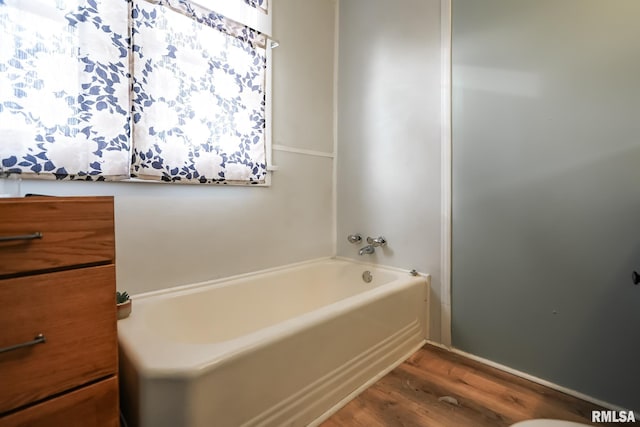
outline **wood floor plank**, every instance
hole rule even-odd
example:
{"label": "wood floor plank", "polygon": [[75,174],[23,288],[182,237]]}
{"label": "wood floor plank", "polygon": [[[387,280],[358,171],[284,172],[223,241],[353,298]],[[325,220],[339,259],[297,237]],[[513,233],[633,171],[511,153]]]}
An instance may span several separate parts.
{"label": "wood floor plank", "polygon": [[[581,422],[586,419],[590,420],[590,415],[592,410],[601,408],[544,386],[499,370],[438,348],[434,348],[429,352],[449,364],[448,374],[467,386],[461,389],[469,392],[470,397],[479,399],[482,403],[498,412],[502,411],[517,412],[513,414],[516,418],[526,417],[531,418],[560,418],[573,421]],[[416,374],[435,371],[428,365],[414,365],[418,370]],[[442,372],[435,370],[436,375]]]}
{"label": "wood floor plank", "polygon": [[426,426],[428,421],[428,425],[433,426],[446,426],[453,425],[462,427],[481,426],[485,424],[478,422],[478,414],[470,413],[473,411],[465,412],[461,411],[447,403],[434,399],[430,401],[424,401],[417,399],[410,393],[402,393],[398,391],[384,387],[377,389],[375,385],[373,390],[386,395],[398,402],[397,408],[398,410],[394,415],[395,419],[404,421],[405,417],[410,418],[411,425],[420,426]]}
{"label": "wood floor plank", "polygon": [[535,418],[554,418],[590,424],[591,411],[604,409],[568,395],[434,346],[426,345],[422,349],[362,393],[322,424],[322,427],[505,427],[519,421]]}
{"label": "wood floor plank", "polygon": [[396,390],[402,388],[402,396],[418,405],[423,405],[429,408],[430,418],[436,418],[445,417],[437,422],[441,425],[447,425],[445,421],[450,420],[451,425],[464,425],[468,424],[476,426],[488,425],[497,427],[510,425],[510,419],[505,420],[503,415],[491,410],[460,393],[455,392],[445,384],[430,381],[421,375],[416,375],[409,366],[401,366],[384,378],[381,386]]}
{"label": "wood floor plank", "polygon": [[405,370],[410,374],[423,379],[427,385],[432,387],[437,386],[450,394],[458,396],[459,400],[472,402],[490,412],[500,414],[507,420],[515,420],[526,416],[530,408],[537,404],[538,396],[521,392],[517,389],[499,384],[492,383],[490,379],[476,373],[456,367],[451,367],[444,372],[430,369],[423,369],[409,365],[404,365],[399,368]]}
{"label": "wood floor plank", "polygon": [[323,424],[323,427],[342,427],[346,426],[361,427],[385,427],[382,420],[375,418],[372,409],[370,400],[366,399],[355,399],[347,405],[343,409],[333,416]]}

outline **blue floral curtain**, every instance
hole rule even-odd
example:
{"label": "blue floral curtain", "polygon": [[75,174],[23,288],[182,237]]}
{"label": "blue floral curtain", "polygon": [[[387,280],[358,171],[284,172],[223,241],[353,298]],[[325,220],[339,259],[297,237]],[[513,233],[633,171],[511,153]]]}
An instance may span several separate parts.
{"label": "blue floral curtain", "polygon": [[[265,95],[266,39],[262,34],[185,0],[0,0],[0,171],[60,179],[114,180],[132,177],[169,182],[191,183],[252,184],[266,182],[265,130]],[[255,8],[266,8],[266,0],[249,0]]]}
{"label": "blue floral curtain", "polygon": [[268,9],[268,4],[267,0],[244,0],[244,2],[252,7],[256,8],[260,10],[265,13],[267,13]]}
{"label": "blue floral curtain", "polygon": [[132,102],[134,141],[132,173],[137,178],[184,183],[264,183],[266,175],[265,142],[265,96],[266,38],[259,33],[185,0],[133,0],[132,23],[133,53],[133,97]]}
{"label": "blue floral curtain", "polygon": [[1,171],[61,179],[105,180],[129,177],[130,145],[128,27],[126,18],[128,7],[126,0],[99,1],[92,0],[0,0],[0,167]]}

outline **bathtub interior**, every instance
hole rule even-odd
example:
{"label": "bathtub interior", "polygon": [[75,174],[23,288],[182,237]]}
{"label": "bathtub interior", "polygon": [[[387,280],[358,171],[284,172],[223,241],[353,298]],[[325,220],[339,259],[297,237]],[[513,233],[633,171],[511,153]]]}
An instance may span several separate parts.
{"label": "bathtub interior", "polygon": [[[360,266],[344,261],[331,260],[310,265],[304,265],[285,270],[260,274],[258,286],[252,276],[231,280],[209,287],[203,292],[201,288],[190,289],[170,295],[165,295],[145,306],[145,300],[138,302],[138,309],[143,310],[147,329],[173,342],[196,344],[222,342],[268,327],[313,311],[328,305],[382,286],[398,278],[399,273],[369,266]],[[364,270],[371,271],[372,282],[365,282],[361,276]],[[305,281],[302,287],[300,281]]]}

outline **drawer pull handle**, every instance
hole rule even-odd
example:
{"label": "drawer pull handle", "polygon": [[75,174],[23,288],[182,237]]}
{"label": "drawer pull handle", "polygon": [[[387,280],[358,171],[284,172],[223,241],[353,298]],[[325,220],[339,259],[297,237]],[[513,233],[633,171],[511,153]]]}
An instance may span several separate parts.
{"label": "drawer pull handle", "polygon": [[0,237],[0,242],[19,241],[42,239],[44,235],[40,232],[30,234],[22,235]]}
{"label": "drawer pull handle", "polygon": [[37,335],[34,339],[34,340],[19,344],[2,348],[0,348],[0,353],[2,353],[12,351],[42,343],[46,342],[45,336],[42,333]]}

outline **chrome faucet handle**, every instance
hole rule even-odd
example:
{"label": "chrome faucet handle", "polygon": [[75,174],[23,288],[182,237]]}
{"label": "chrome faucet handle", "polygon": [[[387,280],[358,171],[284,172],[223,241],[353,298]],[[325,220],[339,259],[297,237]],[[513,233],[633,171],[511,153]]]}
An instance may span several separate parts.
{"label": "chrome faucet handle", "polygon": [[375,238],[367,237],[367,242],[375,247],[379,247],[386,246],[387,242],[385,238],[381,236]]}
{"label": "chrome faucet handle", "polygon": [[362,239],[361,235],[356,233],[357,234],[352,234],[348,235],[347,239],[349,243],[356,244],[360,243],[362,240]]}

